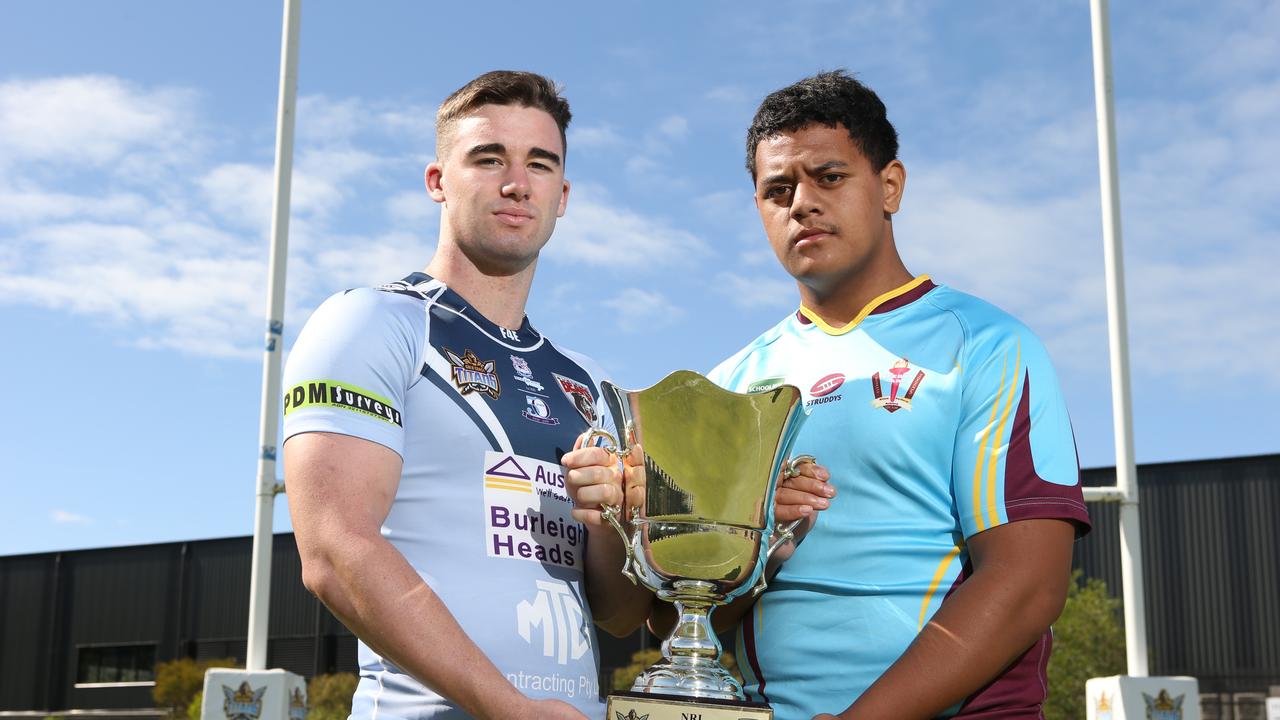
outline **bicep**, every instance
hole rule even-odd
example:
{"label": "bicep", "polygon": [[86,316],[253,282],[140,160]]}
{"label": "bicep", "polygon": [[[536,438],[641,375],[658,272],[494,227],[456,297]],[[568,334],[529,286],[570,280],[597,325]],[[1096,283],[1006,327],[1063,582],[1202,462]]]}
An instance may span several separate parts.
{"label": "bicep", "polygon": [[337,542],[350,535],[366,536],[377,535],[389,511],[398,487],[403,460],[397,453],[381,444],[352,436],[323,432],[309,432],[289,437],[284,446],[284,469],[291,515],[300,551]]}
{"label": "bicep", "polygon": [[1030,594],[1043,595],[1051,604],[1054,598],[1065,598],[1069,581],[1075,529],[1070,521],[1056,519],[1031,519],[999,525],[970,537],[967,543],[975,574],[993,575],[1012,587],[1020,588]]}

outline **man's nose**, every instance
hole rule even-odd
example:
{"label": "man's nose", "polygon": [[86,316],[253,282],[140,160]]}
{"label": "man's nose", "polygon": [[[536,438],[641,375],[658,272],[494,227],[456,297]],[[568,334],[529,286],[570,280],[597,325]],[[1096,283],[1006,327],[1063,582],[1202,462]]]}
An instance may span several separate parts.
{"label": "man's nose", "polygon": [[822,209],[816,189],[806,182],[800,182],[794,187],[790,211],[792,218],[799,220],[807,216],[816,214],[821,215]]}
{"label": "man's nose", "polygon": [[529,198],[530,192],[530,187],[528,174],[525,168],[521,167],[514,167],[509,170],[501,190],[503,196],[518,200],[524,200]]}

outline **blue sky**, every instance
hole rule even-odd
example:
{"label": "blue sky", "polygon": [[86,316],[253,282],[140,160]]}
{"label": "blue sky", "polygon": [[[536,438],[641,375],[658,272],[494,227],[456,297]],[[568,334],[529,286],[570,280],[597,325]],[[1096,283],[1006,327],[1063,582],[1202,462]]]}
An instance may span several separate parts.
{"label": "blue sky", "polygon": [[[433,110],[448,92],[484,70],[509,67],[543,72],[565,85],[575,115],[569,136],[570,206],[540,264],[529,316],[548,336],[593,355],[625,386],[645,386],[678,366],[706,370],[795,308],[795,290],[764,243],[743,164],[743,132],[765,93],[821,69],[849,68],[881,94],[900,133],[909,182],[895,232],[909,269],[995,302],[1025,321],[1046,341],[1060,372],[1084,466],[1114,464],[1087,1],[1008,2],[635,3],[605,11],[599,3],[524,4],[312,2],[304,7],[286,329],[287,347],[313,308],[333,290],[394,279],[425,266],[435,245],[439,212],[422,192],[421,171],[433,155]],[[10,4],[0,27],[0,359],[7,410],[0,424],[0,554],[250,534],[252,523],[281,10],[275,2],[52,2]],[[1138,461],[1153,462],[1280,452],[1280,132],[1280,5],[1266,0],[1172,1],[1157,5],[1117,3],[1112,19]],[[285,496],[277,502],[276,530],[288,529]]]}

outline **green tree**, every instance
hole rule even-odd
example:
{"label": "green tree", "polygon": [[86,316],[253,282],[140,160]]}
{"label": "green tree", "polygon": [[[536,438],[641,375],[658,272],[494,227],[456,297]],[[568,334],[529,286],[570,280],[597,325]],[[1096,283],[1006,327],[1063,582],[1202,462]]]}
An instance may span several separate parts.
{"label": "green tree", "polygon": [[1123,674],[1126,666],[1124,629],[1120,618],[1120,601],[1110,596],[1103,581],[1094,577],[1084,582],[1080,570],[1075,570],[1064,609],[1053,628],[1053,652],[1048,669],[1049,695],[1044,706],[1045,720],[1073,720],[1086,717],[1085,696],[1085,682],[1090,678]]}
{"label": "green tree", "polygon": [[155,685],[152,690],[152,696],[157,708],[168,709],[170,718],[178,718],[186,716],[193,699],[203,688],[205,671],[210,668],[235,668],[238,664],[234,658],[228,658],[198,661],[191,658],[179,658],[174,660],[158,662],[155,668]]}
{"label": "green tree", "polygon": [[336,673],[338,674],[319,675],[309,680],[307,688],[308,720],[345,720],[351,712],[352,698],[358,682],[357,676],[350,673]]}

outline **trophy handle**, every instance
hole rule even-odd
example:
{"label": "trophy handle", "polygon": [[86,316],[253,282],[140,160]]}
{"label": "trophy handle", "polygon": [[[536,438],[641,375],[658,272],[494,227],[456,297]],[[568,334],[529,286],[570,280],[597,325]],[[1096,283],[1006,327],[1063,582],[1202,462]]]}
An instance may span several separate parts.
{"label": "trophy handle", "polygon": [[[780,524],[776,525],[777,536],[770,543],[765,554],[766,562],[779,547],[794,538],[794,532],[804,519],[800,518],[784,526]],[[816,463],[816,458],[811,455],[800,455],[786,463],[783,473],[783,478],[789,478],[799,475],[798,466],[805,463]],[[768,584],[765,573],[761,573],[760,580],[752,591],[752,596],[757,596],[766,589]]]}
{"label": "trophy handle", "polygon": [[[617,532],[623,540],[626,555],[621,573],[634,584],[637,584],[637,577],[631,569],[635,564],[635,551],[627,534],[621,523],[622,509],[620,505],[601,505],[602,516]],[[601,447],[616,458],[621,454],[616,438],[606,430],[595,428],[591,428],[581,446],[588,447],[596,440],[602,438],[606,440],[608,444]]]}

